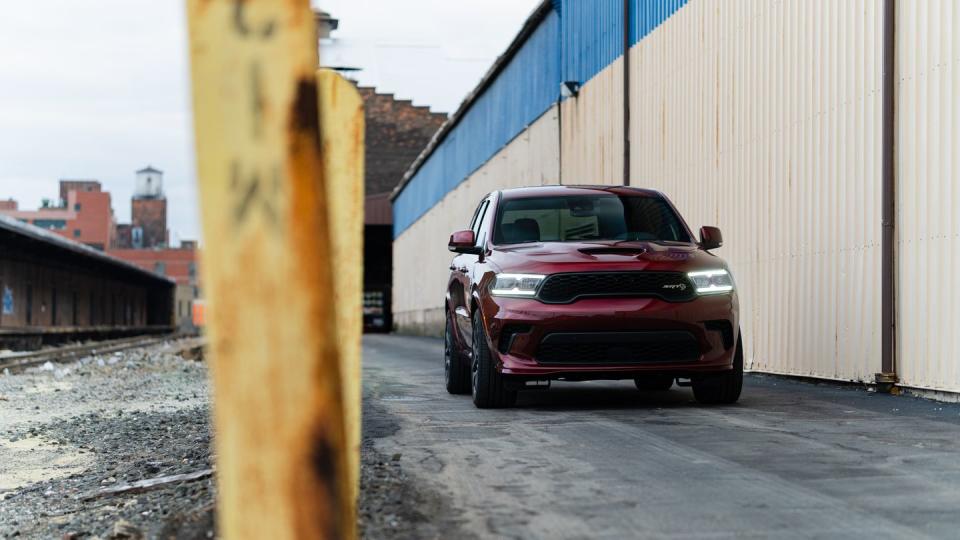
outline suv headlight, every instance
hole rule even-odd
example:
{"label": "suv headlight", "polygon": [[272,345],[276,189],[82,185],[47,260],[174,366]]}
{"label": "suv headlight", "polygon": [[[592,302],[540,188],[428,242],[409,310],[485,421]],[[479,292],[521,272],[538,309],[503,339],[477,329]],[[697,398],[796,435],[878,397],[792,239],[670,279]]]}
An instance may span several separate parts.
{"label": "suv headlight", "polygon": [[690,272],[687,275],[693,283],[698,294],[703,295],[729,293],[734,289],[734,285],[732,277],[728,271],[724,269],[709,270]]}
{"label": "suv headlight", "polygon": [[527,274],[497,274],[495,280],[490,289],[491,294],[495,296],[518,297],[532,297],[536,294],[538,286],[544,279],[545,275]]}

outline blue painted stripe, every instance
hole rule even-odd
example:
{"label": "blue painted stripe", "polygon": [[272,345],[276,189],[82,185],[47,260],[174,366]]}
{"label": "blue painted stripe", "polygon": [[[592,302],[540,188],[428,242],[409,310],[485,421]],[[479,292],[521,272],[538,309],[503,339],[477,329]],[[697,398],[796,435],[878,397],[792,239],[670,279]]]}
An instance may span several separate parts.
{"label": "blue painted stripe", "polygon": [[521,132],[555,103],[559,94],[560,76],[559,41],[559,15],[551,11],[489,88],[473,104],[456,127],[436,149],[393,202],[395,236],[402,232]]}
{"label": "blue painted stripe", "polygon": [[623,54],[623,0],[563,0],[562,34],[561,39],[564,80],[585,83]]}
{"label": "blue painted stripe", "polygon": [[[584,85],[623,54],[623,0],[562,0],[561,40],[564,81],[576,81]],[[688,0],[631,0],[630,42],[633,46],[648,35],[686,4]]]}
{"label": "blue painted stripe", "polygon": [[[398,236],[537,119],[557,101],[561,81],[575,81],[585,84],[623,54],[623,0],[551,0],[554,9],[543,21],[492,84],[473,104],[458,124],[428,158],[393,202],[394,236]],[[688,0],[631,0],[630,42],[633,46],[648,35],[686,4]]]}
{"label": "blue painted stripe", "polygon": [[681,8],[687,4],[688,0],[631,0],[630,43],[634,46],[653,31]]}

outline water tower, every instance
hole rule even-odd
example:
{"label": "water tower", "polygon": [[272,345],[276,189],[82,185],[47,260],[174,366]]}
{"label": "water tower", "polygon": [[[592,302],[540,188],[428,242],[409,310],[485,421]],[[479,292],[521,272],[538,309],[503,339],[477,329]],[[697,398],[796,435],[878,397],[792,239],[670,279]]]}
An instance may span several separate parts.
{"label": "water tower", "polygon": [[136,182],[132,202],[131,244],[134,249],[143,249],[162,248],[168,246],[167,213],[167,203],[163,191],[163,172],[149,166],[136,172]]}
{"label": "water tower", "polygon": [[136,183],[133,198],[154,199],[163,197],[163,172],[150,166],[136,172]]}

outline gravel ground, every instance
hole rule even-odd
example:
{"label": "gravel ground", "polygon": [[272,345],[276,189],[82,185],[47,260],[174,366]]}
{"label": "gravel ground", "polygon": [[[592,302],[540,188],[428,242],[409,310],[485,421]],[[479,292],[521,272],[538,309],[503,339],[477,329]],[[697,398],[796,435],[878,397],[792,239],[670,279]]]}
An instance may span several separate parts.
{"label": "gravel ground", "polygon": [[[0,538],[130,539],[143,538],[205,539],[215,537],[215,486],[212,476],[135,493],[113,494],[101,492],[149,479],[209,470],[212,466],[210,426],[208,420],[210,400],[206,364],[176,356],[177,344],[172,344],[85,358],[71,364],[50,364],[21,373],[0,373]],[[406,472],[403,453],[378,449],[378,443],[399,430],[398,419],[386,411],[376,393],[367,389],[364,406],[364,439],[362,447],[362,486],[358,520],[362,539],[470,537],[442,495]]]}
{"label": "gravel ground", "polygon": [[211,469],[208,386],[206,364],[175,356],[175,344],[164,345],[87,358],[71,364],[48,365],[21,373],[0,375],[0,538],[205,538],[214,536],[213,505],[215,491],[211,477],[171,485],[137,493],[106,495],[99,491],[148,479]]}

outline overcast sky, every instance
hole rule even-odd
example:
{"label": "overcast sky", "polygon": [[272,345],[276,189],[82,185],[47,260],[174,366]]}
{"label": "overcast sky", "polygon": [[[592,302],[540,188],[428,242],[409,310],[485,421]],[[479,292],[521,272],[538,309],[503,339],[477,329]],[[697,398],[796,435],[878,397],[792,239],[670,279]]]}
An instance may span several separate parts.
{"label": "overcast sky", "polygon": [[[113,205],[119,222],[128,222],[135,170],[150,164],[164,171],[172,240],[189,239],[199,236],[195,190],[184,3],[180,0],[35,0],[4,3],[0,32],[0,199],[17,198],[23,210],[37,208],[44,197],[56,198],[60,178],[90,178],[100,180],[113,195]],[[357,80],[443,112],[451,112],[508,44],[538,0],[314,0],[314,4],[341,20],[329,53],[339,62],[362,68]]]}

